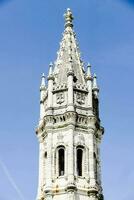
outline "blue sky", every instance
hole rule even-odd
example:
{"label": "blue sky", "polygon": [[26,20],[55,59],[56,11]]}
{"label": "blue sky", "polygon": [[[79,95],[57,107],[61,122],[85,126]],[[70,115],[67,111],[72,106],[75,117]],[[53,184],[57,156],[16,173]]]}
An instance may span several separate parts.
{"label": "blue sky", "polygon": [[39,93],[40,77],[43,71],[47,75],[49,62],[56,60],[56,54],[64,27],[63,15],[67,7],[71,8],[75,17],[74,23],[74,27],[85,64],[89,61],[92,65],[92,71],[97,73],[100,89],[100,114],[102,122],[105,128],[105,134],[103,140],[101,151],[102,167],[102,177],[105,199],[114,200],[134,200],[134,194],[134,130],[133,126],[134,120],[134,91],[133,93],[134,80],[133,76],[134,72],[134,1],[130,0],[82,0],[84,1],[76,0],[56,0],[41,0],[37,1],[33,0],[0,0],[0,92],[1,96],[0,101],[0,132],[1,136],[0,143],[0,200],[34,200],[36,196],[38,173],[38,144],[34,130],[38,122],[39,114]]}

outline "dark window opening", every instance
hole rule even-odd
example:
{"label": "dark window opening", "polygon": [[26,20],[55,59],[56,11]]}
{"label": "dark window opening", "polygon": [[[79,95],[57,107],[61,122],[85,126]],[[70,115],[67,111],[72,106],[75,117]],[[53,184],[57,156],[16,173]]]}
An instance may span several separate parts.
{"label": "dark window opening", "polygon": [[65,121],[65,117],[63,115],[63,121]]}
{"label": "dark window opening", "polygon": [[73,79],[74,83],[76,83],[78,79],[77,78],[75,75]]}
{"label": "dark window opening", "polygon": [[45,158],[47,158],[47,152],[45,152]]}
{"label": "dark window opening", "polygon": [[63,148],[59,149],[59,159],[58,157],[59,163],[59,176],[63,176],[64,174],[64,164],[65,166],[64,162],[64,158],[65,156],[64,155],[65,153]]}
{"label": "dark window opening", "polygon": [[83,154],[83,150],[81,149],[77,149],[77,172],[78,176],[82,176],[82,162]]}
{"label": "dark window opening", "polygon": [[54,123],[56,123],[56,119],[54,117]]}

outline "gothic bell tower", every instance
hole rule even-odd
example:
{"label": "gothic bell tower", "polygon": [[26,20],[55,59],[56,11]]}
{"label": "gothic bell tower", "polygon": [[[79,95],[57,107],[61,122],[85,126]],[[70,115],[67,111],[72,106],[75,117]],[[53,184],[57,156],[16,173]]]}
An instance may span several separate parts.
{"label": "gothic bell tower", "polygon": [[46,83],[44,73],[42,76],[42,80],[40,90],[40,120],[36,132],[39,142],[39,178],[37,200],[103,200],[103,197],[101,183],[100,149],[101,140],[104,130],[100,124],[99,113],[99,89],[97,85],[97,79],[96,75],[92,76],[90,68],[91,68],[90,64],[87,65],[87,70],[85,71],[83,62],[80,57],[80,53],[77,41],[76,40],[76,36],[73,30],[73,16],[71,10],[68,8],[65,14],[65,28],[56,61],[49,66],[49,73],[47,79],[47,85]]}

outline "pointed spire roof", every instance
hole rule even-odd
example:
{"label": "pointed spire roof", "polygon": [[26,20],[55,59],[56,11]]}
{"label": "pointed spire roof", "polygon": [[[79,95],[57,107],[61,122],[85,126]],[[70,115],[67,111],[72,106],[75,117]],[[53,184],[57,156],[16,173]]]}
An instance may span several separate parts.
{"label": "pointed spire roof", "polygon": [[66,83],[67,81],[67,73],[71,66],[70,65],[71,63],[73,72],[74,72],[75,80],[77,80],[77,83],[81,84],[85,84],[84,74],[85,74],[84,70],[83,63],[81,60],[80,53],[77,41],[75,32],[73,30],[73,20],[74,18],[70,9],[68,8],[65,14],[64,13],[65,21],[65,29],[63,35],[63,37],[60,44],[60,48],[57,54],[57,58],[55,62],[54,73],[55,78],[55,82],[58,84],[61,83]]}

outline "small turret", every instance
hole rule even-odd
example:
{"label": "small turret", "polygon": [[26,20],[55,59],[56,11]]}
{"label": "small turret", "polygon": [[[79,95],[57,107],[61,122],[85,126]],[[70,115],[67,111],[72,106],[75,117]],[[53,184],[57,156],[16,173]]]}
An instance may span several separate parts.
{"label": "small turret", "polygon": [[94,74],[93,79],[93,92],[95,96],[95,98],[98,98],[99,92],[99,88],[97,84],[97,78],[96,74]]}
{"label": "small turret", "polygon": [[42,120],[44,116],[45,111],[44,108],[44,98],[46,90],[45,77],[44,73],[43,72],[41,79],[40,93],[40,123],[42,123]]}
{"label": "small turret", "polygon": [[92,105],[93,107],[92,102],[92,81],[91,68],[91,64],[88,63],[87,68],[87,72],[86,76],[88,91],[88,107],[92,109]]}
{"label": "small turret", "polygon": [[49,110],[51,110],[53,103],[53,96],[52,92],[53,88],[53,79],[54,81],[53,72],[53,65],[54,64],[50,63],[49,68],[48,83],[48,102],[47,106]]}
{"label": "small turret", "polygon": [[93,79],[93,110],[94,114],[98,117],[96,118],[99,118],[99,88],[97,84],[97,78],[96,74],[94,74]]}

